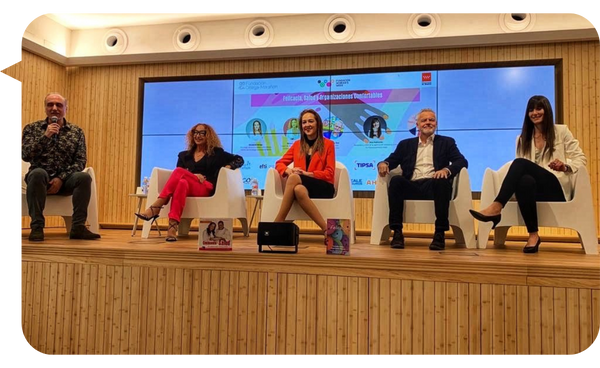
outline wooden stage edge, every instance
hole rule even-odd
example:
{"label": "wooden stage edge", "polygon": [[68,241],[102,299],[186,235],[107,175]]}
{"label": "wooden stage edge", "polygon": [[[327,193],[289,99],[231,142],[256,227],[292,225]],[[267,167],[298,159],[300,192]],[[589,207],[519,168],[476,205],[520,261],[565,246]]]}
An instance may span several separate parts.
{"label": "wooden stage edge", "polygon": [[367,237],[359,236],[349,256],[327,256],[319,235],[300,235],[299,254],[258,254],[255,233],[246,238],[240,233],[234,233],[234,250],[230,252],[197,251],[197,232],[174,243],[167,243],[154,232],[149,239],[132,238],[129,230],[102,230],[102,239],[94,241],[70,241],[64,231],[48,231],[44,243],[30,243],[27,239],[28,231],[22,231],[22,326],[24,335],[33,348],[47,354],[576,354],[587,349],[597,337],[600,326],[600,256],[585,255],[579,244],[543,242],[538,254],[522,254],[523,242],[508,242],[504,248],[474,249],[457,248],[452,240],[447,240],[446,251],[429,251],[429,239],[407,238],[406,250],[394,250],[387,245],[369,246]]}
{"label": "wooden stage edge", "polygon": [[358,236],[349,256],[338,256],[326,255],[321,235],[301,235],[298,254],[271,254],[258,252],[255,232],[246,237],[239,233],[234,233],[234,250],[230,252],[198,251],[198,233],[192,231],[173,243],[166,242],[153,231],[149,239],[141,239],[138,233],[134,238],[125,230],[101,230],[102,239],[94,241],[69,240],[63,228],[46,230],[46,240],[40,243],[27,241],[28,230],[22,230],[22,261],[82,263],[129,266],[153,266],[198,269],[273,272],[290,272],[302,274],[367,277],[379,277],[430,281],[463,282],[539,286],[600,288],[600,256],[586,255],[580,245],[571,243],[542,242],[538,254],[522,254],[523,241],[508,241],[504,247],[496,247],[489,241],[487,249],[469,249],[455,245],[453,239],[446,239],[446,251],[429,251],[428,246],[430,239],[416,238],[407,238],[405,250],[391,249],[388,244],[370,245],[368,236]]}

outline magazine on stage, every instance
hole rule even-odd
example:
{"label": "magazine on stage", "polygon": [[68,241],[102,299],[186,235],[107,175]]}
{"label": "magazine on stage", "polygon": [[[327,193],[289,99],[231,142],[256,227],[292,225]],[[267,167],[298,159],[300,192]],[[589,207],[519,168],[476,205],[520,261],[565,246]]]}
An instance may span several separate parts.
{"label": "magazine on stage", "polygon": [[350,226],[351,222],[350,219],[327,219],[327,254],[338,255],[350,255]]}
{"label": "magazine on stage", "polygon": [[228,251],[232,249],[233,220],[222,218],[220,219],[200,219],[199,228],[199,250],[213,250]]}

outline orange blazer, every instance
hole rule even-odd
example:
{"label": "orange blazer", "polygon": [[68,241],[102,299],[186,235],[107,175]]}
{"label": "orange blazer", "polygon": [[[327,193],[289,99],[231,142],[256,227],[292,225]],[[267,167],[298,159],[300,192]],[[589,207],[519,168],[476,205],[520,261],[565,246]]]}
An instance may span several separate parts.
{"label": "orange blazer", "polygon": [[334,184],[335,166],[335,146],[334,142],[324,137],[324,150],[322,155],[317,152],[313,153],[308,170],[306,167],[306,159],[305,155],[301,154],[300,144],[300,140],[295,141],[283,157],[276,162],[275,168],[281,176],[286,176],[285,171],[290,163],[294,162],[294,166],[308,172],[312,172],[315,178]]}

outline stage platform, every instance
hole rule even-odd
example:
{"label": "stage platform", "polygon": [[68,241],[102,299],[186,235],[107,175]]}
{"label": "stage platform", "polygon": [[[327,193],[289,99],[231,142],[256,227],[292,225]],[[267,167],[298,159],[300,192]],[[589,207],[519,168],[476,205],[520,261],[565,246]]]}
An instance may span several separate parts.
{"label": "stage platform", "polygon": [[600,256],[585,255],[579,243],[541,243],[539,254],[522,254],[523,242],[507,242],[506,247],[481,250],[456,247],[449,238],[445,252],[428,250],[429,239],[406,238],[406,250],[394,250],[387,245],[369,246],[367,236],[359,236],[349,256],[326,255],[321,235],[301,235],[298,254],[258,254],[255,233],[246,238],[240,233],[234,233],[234,250],[230,252],[198,251],[197,231],[173,243],[167,243],[154,232],[149,239],[133,238],[127,230],[101,230],[101,241],[70,241],[64,230],[46,230],[46,240],[40,244],[27,241],[28,231],[23,231],[22,258],[23,333],[34,348],[50,354],[467,354],[573,354],[585,350],[597,336],[600,325]]}

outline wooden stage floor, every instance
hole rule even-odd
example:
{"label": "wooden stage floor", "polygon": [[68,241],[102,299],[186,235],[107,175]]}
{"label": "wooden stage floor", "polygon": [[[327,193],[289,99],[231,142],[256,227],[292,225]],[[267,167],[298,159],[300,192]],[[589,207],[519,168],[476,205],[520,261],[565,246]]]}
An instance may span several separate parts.
{"label": "wooden stage floor", "polygon": [[[492,241],[489,240],[487,249],[470,249],[455,245],[453,239],[446,239],[446,251],[432,251],[428,248],[431,238],[406,238],[406,249],[391,249],[388,244],[370,245],[368,236],[358,236],[356,242],[351,248],[351,256],[336,256],[326,255],[321,236],[317,235],[301,234],[298,254],[277,255],[277,258],[283,257],[291,259],[300,258],[326,259],[332,262],[355,259],[381,260],[387,262],[416,260],[434,263],[453,262],[504,265],[519,265],[523,267],[535,267],[584,268],[591,270],[600,270],[600,256],[586,255],[579,243],[542,242],[538,254],[524,254],[522,251],[525,241],[507,241],[505,246],[495,247]],[[276,256],[272,254],[259,254],[256,242],[256,233],[251,233],[248,238],[241,233],[234,233],[233,252],[214,252],[198,251],[198,233],[192,230],[188,236],[180,236],[178,241],[170,243],[164,240],[165,230],[160,238],[154,229],[148,239],[141,239],[139,233],[132,238],[130,230],[101,230],[102,239],[94,241],[78,240],[70,240],[63,229],[50,229],[46,231],[45,242],[28,242],[29,230],[19,230],[19,247],[34,247],[87,250],[153,252],[180,254],[185,253],[189,256],[200,257],[207,254],[224,256],[257,254],[257,259]]]}
{"label": "wooden stage floor", "polygon": [[28,231],[22,231],[22,324],[24,335],[34,348],[48,354],[576,354],[588,348],[600,330],[600,255],[586,255],[578,243],[543,243],[538,254],[522,254],[523,242],[509,242],[502,248],[475,249],[457,248],[449,238],[445,252],[428,250],[429,238],[407,238],[407,249],[395,250],[386,245],[371,246],[367,236],[359,236],[349,256],[326,256],[321,235],[300,235],[299,254],[277,254],[257,253],[256,232],[245,238],[241,233],[234,233],[234,250],[230,252],[198,251],[196,231],[174,243],[167,243],[153,231],[149,240],[131,236],[128,230],[101,230],[102,239],[94,241],[70,241],[64,230],[46,230],[46,241],[34,244],[27,240]]}

